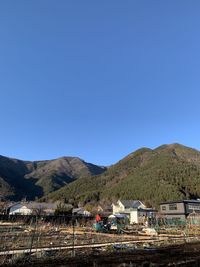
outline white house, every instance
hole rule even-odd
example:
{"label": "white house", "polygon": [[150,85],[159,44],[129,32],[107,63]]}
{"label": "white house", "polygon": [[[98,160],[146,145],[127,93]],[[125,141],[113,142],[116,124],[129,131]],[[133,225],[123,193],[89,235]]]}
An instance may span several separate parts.
{"label": "white house", "polygon": [[9,215],[28,215],[32,214],[32,210],[24,203],[14,203],[16,204],[12,204],[9,208]]}
{"label": "white house", "polygon": [[143,223],[143,219],[146,217],[150,217],[151,216],[153,211],[151,208],[147,208],[144,203],[143,203],[139,200],[118,200],[117,203],[113,203],[112,205],[113,209],[113,214],[125,214],[129,217],[130,223],[130,224],[137,223]]}
{"label": "white house", "polygon": [[48,203],[26,202],[18,202],[20,203],[15,203],[11,205],[8,209],[9,213],[9,215],[32,215],[30,214],[39,215],[53,215],[57,207],[57,204],[55,203]]}

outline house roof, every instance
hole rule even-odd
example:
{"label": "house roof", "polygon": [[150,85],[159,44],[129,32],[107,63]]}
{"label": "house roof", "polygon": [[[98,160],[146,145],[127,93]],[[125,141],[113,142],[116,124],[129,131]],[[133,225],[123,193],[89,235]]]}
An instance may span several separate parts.
{"label": "house roof", "polygon": [[120,201],[124,206],[126,208],[137,208],[141,205],[143,205],[143,203],[139,200],[120,200]]}
{"label": "house roof", "polygon": [[79,212],[83,212],[84,210],[84,208],[80,207],[78,208],[73,208],[72,212],[75,213]]}
{"label": "house roof", "polygon": [[[29,209],[43,209],[47,210],[47,209],[51,210],[55,210],[57,208],[58,204],[59,203],[54,203],[38,202],[19,202],[15,203],[9,206],[10,208],[16,206],[14,205],[19,205],[19,204],[28,208]],[[68,206],[72,207],[72,205],[65,204],[63,205]]]}
{"label": "house roof", "polygon": [[72,211],[73,214],[80,214],[89,213],[87,214],[91,213],[83,208],[84,207],[80,207],[78,208],[74,208]]}

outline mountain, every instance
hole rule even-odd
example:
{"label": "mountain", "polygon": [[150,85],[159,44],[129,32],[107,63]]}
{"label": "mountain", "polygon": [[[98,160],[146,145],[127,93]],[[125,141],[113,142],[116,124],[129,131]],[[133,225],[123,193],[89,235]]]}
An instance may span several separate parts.
{"label": "mountain", "polygon": [[171,144],[169,145],[163,145],[153,150],[148,148],[142,148],[132,153],[117,163],[108,168],[104,173],[93,177],[87,177],[77,180],[50,194],[45,198],[50,200],[65,199],[67,202],[70,198],[84,203],[110,200],[115,200],[119,198],[128,199],[139,199],[156,206],[159,202],[164,201],[191,198],[196,198],[200,197],[200,152],[194,149],[178,144]]}
{"label": "mountain", "polygon": [[36,197],[42,197],[42,196],[60,188],[69,183],[85,176],[90,177],[90,176],[100,174],[104,172],[106,168],[94,165],[86,162],[76,157],[64,157],[53,160],[35,161],[24,161],[16,159],[0,156],[0,197],[17,200],[24,198],[30,199],[34,199]]}

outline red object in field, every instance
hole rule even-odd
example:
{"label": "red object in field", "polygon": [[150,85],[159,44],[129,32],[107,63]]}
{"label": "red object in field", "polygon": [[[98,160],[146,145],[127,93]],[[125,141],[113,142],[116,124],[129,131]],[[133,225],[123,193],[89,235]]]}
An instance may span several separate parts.
{"label": "red object in field", "polygon": [[101,221],[101,218],[99,214],[97,214],[95,219],[97,223],[98,222]]}

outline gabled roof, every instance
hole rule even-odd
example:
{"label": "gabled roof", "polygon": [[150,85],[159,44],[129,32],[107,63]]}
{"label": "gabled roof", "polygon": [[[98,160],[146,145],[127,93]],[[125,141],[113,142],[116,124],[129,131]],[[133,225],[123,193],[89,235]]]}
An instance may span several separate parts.
{"label": "gabled roof", "polygon": [[137,208],[142,205],[146,206],[139,200],[120,200],[120,201],[124,206],[126,208]]}

